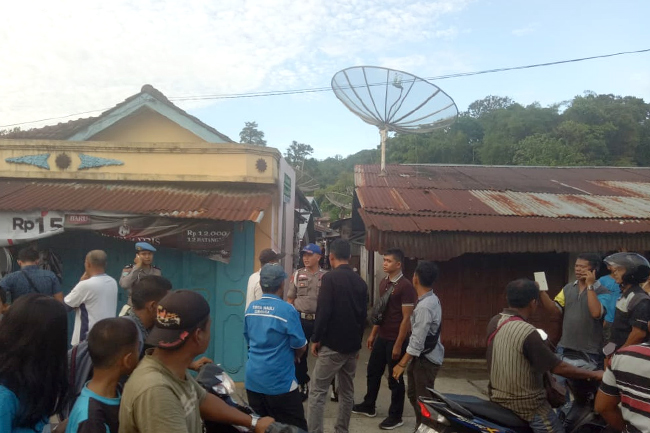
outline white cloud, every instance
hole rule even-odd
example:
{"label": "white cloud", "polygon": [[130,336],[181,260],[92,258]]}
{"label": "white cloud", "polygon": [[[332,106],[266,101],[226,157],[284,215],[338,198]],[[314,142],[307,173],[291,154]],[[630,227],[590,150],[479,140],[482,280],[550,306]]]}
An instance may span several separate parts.
{"label": "white cloud", "polygon": [[[48,1],[25,0],[6,5],[0,18],[0,44],[3,48],[3,64],[0,70],[0,125],[110,107],[138,91],[143,84],[150,83],[169,96],[230,93],[297,88],[326,85],[336,70],[359,63],[372,63],[406,43],[423,43],[456,37],[458,30],[443,23],[445,16],[462,11],[471,0],[268,0],[252,1],[230,0],[150,0],[101,2],[93,0],[72,0]],[[413,55],[410,59],[414,65],[425,60]],[[184,109],[193,106],[184,102]]]}
{"label": "white cloud", "polygon": [[513,35],[519,37],[534,33],[535,32],[537,28],[537,24],[530,24],[526,26],[521,28],[515,29],[512,32]]}

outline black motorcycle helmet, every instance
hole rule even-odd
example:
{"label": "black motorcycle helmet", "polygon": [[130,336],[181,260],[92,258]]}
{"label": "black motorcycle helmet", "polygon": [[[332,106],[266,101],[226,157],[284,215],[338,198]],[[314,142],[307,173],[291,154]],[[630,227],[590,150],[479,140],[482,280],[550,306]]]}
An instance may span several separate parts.
{"label": "black motorcycle helmet", "polygon": [[603,261],[609,266],[623,267],[626,271],[623,276],[622,279],[623,284],[641,284],[647,280],[650,276],[650,264],[646,258],[639,254],[628,252],[620,252],[607,256]]}

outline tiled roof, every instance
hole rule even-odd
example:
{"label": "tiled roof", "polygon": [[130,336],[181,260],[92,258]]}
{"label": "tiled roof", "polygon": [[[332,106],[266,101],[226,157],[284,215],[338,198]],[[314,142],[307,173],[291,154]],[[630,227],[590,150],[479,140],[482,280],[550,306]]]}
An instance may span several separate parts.
{"label": "tiled roof", "polygon": [[233,221],[256,221],[260,217],[260,213],[271,205],[272,201],[271,193],[262,192],[259,188],[247,189],[226,188],[151,186],[136,184],[112,184],[84,182],[43,182],[16,180],[2,180],[0,184],[0,211],[30,211],[39,210],[73,212],[89,212],[96,211],[182,218],[191,218]]}
{"label": "tiled roof", "polygon": [[202,127],[217,135],[226,142],[233,143],[234,141],[194,116],[191,115],[174,104],[161,92],[152,86],[147,84],[142,87],[141,92],[126,99],[112,108],[95,117],[84,118],[48,126],[21,131],[13,132],[6,134],[1,138],[14,139],[35,139],[66,140],[98,121],[106,117],[126,104],[137,98],[143,94],[147,94],[153,97],[163,104],[165,104]]}

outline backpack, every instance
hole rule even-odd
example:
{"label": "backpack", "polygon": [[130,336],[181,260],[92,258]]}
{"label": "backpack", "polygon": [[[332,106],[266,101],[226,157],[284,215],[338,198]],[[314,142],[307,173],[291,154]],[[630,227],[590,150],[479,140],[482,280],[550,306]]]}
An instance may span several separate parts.
{"label": "backpack", "polygon": [[85,385],[92,377],[93,367],[88,348],[88,342],[85,340],[74,346],[68,352],[68,370],[69,398],[67,403],[60,413],[61,419],[66,419],[68,418],[76,400],[82,391]]}

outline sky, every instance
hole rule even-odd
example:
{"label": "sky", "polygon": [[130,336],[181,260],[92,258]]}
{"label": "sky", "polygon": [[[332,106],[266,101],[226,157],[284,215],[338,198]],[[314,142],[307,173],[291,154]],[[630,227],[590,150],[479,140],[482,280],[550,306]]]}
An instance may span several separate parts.
{"label": "sky", "polygon": [[[0,128],[18,124],[23,129],[96,115],[138,92],[143,84],[151,84],[184,109],[236,141],[246,121],[257,121],[269,145],[284,152],[293,140],[313,146],[316,159],[352,154],[379,145],[378,129],[355,116],[329,91],[291,95],[218,99],[188,99],[183,97],[252,93],[328,87],[335,72],[352,66],[367,65],[398,69],[426,79],[441,75],[541,63],[650,48],[650,2],[644,0],[612,1],[506,0],[182,0],[94,1],[96,0],[23,1],[4,5],[0,20],[0,46],[3,50],[0,71]],[[650,52],[547,67],[431,81],[452,97],[461,113],[474,101],[489,95],[508,96],[524,106],[538,101],[542,106],[569,100],[586,91],[639,97],[650,103]]]}

